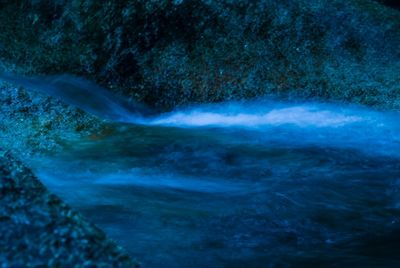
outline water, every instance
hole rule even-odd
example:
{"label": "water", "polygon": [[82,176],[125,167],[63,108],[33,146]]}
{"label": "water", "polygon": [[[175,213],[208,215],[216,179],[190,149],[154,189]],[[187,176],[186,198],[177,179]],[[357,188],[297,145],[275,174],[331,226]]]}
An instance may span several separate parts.
{"label": "water", "polygon": [[129,102],[111,93],[107,90],[99,86],[92,82],[76,76],[66,74],[50,76],[24,77],[8,73],[0,73],[0,81],[3,81],[21,86],[28,90],[44,94],[50,95],[59,99],[68,104],[79,108],[89,113],[114,121],[125,121],[132,116],[137,116],[148,115],[152,113],[150,109],[141,104],[133,102]]}
{"label": "water", "polygon": [[390,267],[400,265],[400,155],[399,114],[373,111],[357,107],[310,103],[289,103],[266,101],[218,104],[189,108],[154,117],[143,118],[132,115],[126,122],[110,123],[108,133],[95,137],[69,142],[63,152],[38,159],[32,159],[30,164],[48,188],[99,226],[146,267],[345,267]]}

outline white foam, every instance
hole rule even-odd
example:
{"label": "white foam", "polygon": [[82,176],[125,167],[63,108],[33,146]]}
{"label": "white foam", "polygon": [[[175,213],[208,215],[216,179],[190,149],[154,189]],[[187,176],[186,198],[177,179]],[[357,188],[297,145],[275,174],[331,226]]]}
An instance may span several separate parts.
{"label": "white foam", "polygon": [[153,120],[148,123],[154,125],[164,125],[188,127],[218,126],[221,127],[242,127],[277,126],[287,124],[308,127],[336,127],[357,122],[363,121],[363,118],[359,116],[340,113],[327,110],[318,110],[312,107],[302,106],[294,106],[285,108],[275,109],[261,113],[248,113],[244,112],[236,113],[231,113],[207,111],[201,111],[197,110],[185,112],[177,112]]}

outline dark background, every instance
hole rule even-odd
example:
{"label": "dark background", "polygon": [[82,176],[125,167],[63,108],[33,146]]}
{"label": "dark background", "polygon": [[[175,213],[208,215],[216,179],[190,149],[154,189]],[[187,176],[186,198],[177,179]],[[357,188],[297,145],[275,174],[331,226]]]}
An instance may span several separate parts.
{"label": "dark background", "polygon": [[382,3],[383,4],[391,7],[396,9],[400,9],[400,0],[377,0],[377,1]]}

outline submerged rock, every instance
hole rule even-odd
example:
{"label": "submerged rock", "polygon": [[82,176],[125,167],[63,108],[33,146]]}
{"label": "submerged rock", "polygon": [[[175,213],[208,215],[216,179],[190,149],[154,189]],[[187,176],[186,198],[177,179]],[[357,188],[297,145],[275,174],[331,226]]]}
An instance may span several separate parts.
{"label": "submerged rock", "polygon": [[139,267],[119,246],[105,236],[103,232],[88,222],[79,214],[72,210],[55,196],[49,193],[31,172],[31,171],[4,151],[0,149],[0,231],[1,235],[0,244],[0,263],[5,267],[74,267],[78,265],[82,267]]}

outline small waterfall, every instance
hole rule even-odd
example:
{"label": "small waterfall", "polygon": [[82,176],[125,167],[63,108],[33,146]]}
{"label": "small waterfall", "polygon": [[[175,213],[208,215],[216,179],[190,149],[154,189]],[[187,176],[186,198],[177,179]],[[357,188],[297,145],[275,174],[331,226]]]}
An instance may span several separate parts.
{"label": "small waterfall", "polygon": [[115,121],[126,121],[134,117],[141,117],[151,114],[150,109],[141,104],[128,102],[90,81],[71,75],[44,76],[30,77],[25,77],[2,73],[0,76],[0,80],[17,85],[22,86],[27,89],[52,96],[66,103],[77,107],[87,112],[103,118]]}

